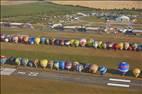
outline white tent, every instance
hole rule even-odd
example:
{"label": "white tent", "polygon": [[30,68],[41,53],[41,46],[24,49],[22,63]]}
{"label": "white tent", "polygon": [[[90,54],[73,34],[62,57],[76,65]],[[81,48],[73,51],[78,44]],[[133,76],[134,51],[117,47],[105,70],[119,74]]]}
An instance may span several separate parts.
{"label": "white tent", "polygon": [[128,16],[119,16],[121,17],[117,17],[116,20],[118,22],[125,23],[129,23],[130,19]]}

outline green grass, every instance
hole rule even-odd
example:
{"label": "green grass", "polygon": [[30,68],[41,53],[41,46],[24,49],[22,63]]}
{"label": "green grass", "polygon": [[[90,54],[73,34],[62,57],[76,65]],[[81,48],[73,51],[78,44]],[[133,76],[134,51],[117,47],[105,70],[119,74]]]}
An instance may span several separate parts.
{"label": "green grass", "polygon": [[38,22],[40,17],[45,16],[61,15],[70,14],[75,13],[81,11],[91,11],[93,10],[89,8],[77,7],[69,6],[65,6],[54,4],[47,2],[41,2],[39,3],[33,3],[29,4],[15,5],[13,6],[9,5],[5,5],[7,6],[3,5],[1,7],[1,17],[4,18],[8,18],[8,20],[19,21],[29,21],[27,20],[31,21],[31,19],[37,22]]}

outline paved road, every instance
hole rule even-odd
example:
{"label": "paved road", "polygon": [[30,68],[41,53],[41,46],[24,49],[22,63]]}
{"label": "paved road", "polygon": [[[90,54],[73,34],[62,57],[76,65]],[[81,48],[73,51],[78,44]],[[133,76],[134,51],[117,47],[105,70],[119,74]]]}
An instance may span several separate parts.
{"label": "paved road", "polygon": [[[44,79],[59,80],[72,82],[85,84],[96,85],[107,87],[124,88],[130,88],[132,90],[141,90],[142,88],[142,79],[137,80],[131,79],[127,79],[125,78],[121,79],[116,77],[114,78],[110,78],[105,76],[101,76],[87,75],[82,73],[78,73],[74,74],[67,72],[54,72],[56,71],[49,72],[41,71],[25,70],[27,71],[19,69],[18,70],[9,68],[1,68],[1,75],[11,75],[23,77],[28,78],[35,78]],[[7,73],[10,71],[11,71],[11,73]]]}

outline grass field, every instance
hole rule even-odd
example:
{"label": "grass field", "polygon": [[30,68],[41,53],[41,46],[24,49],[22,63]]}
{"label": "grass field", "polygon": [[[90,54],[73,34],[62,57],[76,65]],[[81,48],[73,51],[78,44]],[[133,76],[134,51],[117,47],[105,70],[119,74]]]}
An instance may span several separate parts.
{"label": "grass field", "polygon": [[[23,78],[12,76],[11,77],[5,76],[1,76],[1,94],[48,94],[77,94],[104,94],[105,91],[105,94],[123,94],[141,94],[142,92],[140,91],[134,91],[129,89],[123,88],[119,89],[119,93],[118,91],[118,88],[114,88],[108,87],[104,88],[97,86],[86,85],[80,84],[76,84],[68,82],[52,80],[47,80],[33,79],[29,79]],[[16,82],[16,86],[15,84]]]}

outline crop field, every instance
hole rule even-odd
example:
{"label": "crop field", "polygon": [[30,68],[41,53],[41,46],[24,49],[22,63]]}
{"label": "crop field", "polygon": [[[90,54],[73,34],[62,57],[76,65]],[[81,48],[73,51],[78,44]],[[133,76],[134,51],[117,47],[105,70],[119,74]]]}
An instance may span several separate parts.
{"label": "crop field", "polygon": [[80,1],[82,2],[78,1],[51,1],[57,4],[69,5],[80,6],[88,7],[92,8],[107,9],[125,9],[123,8],[130,9],[134,8],[138,9],[142,9],[142,2],[140,1]]}

